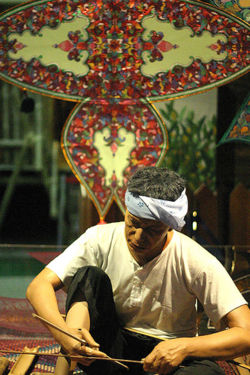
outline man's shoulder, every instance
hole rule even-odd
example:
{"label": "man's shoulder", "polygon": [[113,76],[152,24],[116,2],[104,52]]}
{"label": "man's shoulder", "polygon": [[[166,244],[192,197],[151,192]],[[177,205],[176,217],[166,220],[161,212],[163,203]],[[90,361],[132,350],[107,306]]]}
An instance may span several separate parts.
{"label": "man's shoulder", "polygon": [[124,222],[114,222],[112,223],[108,223],[95,225],[90,227],[82,234],[66,249],[68,252],[71,251],[82,253],[84,247],[85,248],[97,249],[109,247],[111,243],[118,240],[122,240],[124,236]]}
{"label": "man's shoulder", "polygon": [[81,237],[86,239],[87,238],[91,238],[104,235],[107,236],[111,236],[116,233],[119,234],[123,232],[124,232],[124,228],[125,224],[122,220],[121,222],[115,222],[102,224],[98,224],[87,229],[85,233],[83,233]]}
{"label": "man's shoulder", "polygon": [[181,251],[181,253],[185,254],[192,257],[203,256],[211,258],[214,258],[212,254],[207,251],[203,246],[185,234],[180,232],[175,232],[174,240],[174,244],[176,248],[177,251]]}
{"label": "man's shoulder", "polygon": [[88,230],[93,230],[100,231],[104,231],[111,230],[109,231],[117,230],[121,230],[124,226],[125,225],[124,221],[119,221],[121,222],[114,222],[110,223],[98,224],[94,226],[89,228]]}
{"label": "man's shoulder", "polygon": [[187,235],[181,232],[177,231],[175,231],[174,239],[176,244],[179,243],[185,246],[185,245],[190,246],[201,247],[202,249],[202,246],[197,242],[193,239]]}

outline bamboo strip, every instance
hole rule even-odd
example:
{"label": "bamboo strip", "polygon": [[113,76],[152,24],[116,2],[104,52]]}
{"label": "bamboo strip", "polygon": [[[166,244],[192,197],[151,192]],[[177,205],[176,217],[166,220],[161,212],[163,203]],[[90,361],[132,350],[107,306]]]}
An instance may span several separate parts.
{"label": "bamboo strip", "polygon": [[228,360],[228,362],[233,364],[244,369],[248,369],[246,370],[250,371],[250,366],[247,364],[240,362],[239,362],[235,360]]}
{"label": "bamboo strip", "polygon": [[4,357],[0,357],[0,375],[3,375],[8,366],[10,362],[7,358]]}
{"label": "bamboo strip", "polygon": [[[103,357],[89,356],[71,355],[58,353],[40,352],[36,352],[36,355],[41,356],[67,357],[70,358],[74,360],[79,360],[82,358],[86,358],[95,360],[114,361],[118,361],[126,363],[128,363],[143,364],[143,360],[134,360],[117,358]],[[19,354],[34,355],[33,352],[26,352],[11,350],[4,350],[0,349],[0,353],[15,354]],[[250,370],[250,366],[241,362],[239,362],[235,360],[228,360],[226,361],[237,366],[245,369]],[[179,365],[178,367],[182,368],[186,366]]]}
{"label": "bamboo strip", "polygon": [[[131,363],[143,364],[143,360],[138,360],[122,359],[112,358],[107,356],[107,357],[88,356],[78,355],[74,355],[57,353],[41,352],[37,352],[36,355],[41,356],[47,356],[62,357],[66,357],[70,358],[74,360],[79,360],[85,358],[93,360],[116,361],[120,361],[124,362]],[[33,352],[25,352],[13,350],[4,350],[0,349],[0,353],[16,354],[20,354],[33,355]]]}
{"label": "bamboo strip", "polygon": [[37,319],[38,319],[48,325],[63,333],[72,338],[73,338],[79,342],[84,345],[89,346],[87,342],[85,340],[78,337],[62,329],[56,325],[38,315],[34,313],[32,313],[32,316]]}
{"label": "bamboo strip", "polygon": [[[73,338],[78,341],[84,345],[89,346],[89,345],[85,340],[81,339],[78,337],[62,329],[56,325],[45,319],[34,313],[32,313],[32,315],[33,317],[38,319],[61,332],[70,337]],[[129,370],[128,366],[125,365],[119,361],[110,357],[107,355],[105,356],[111,360],[112,360],[119,365]]]}
{"label": "bamboo strip", "polygon": [[32,348],[24,347],[23,352],[18,358],[15,363],[10,372],[9,371],[9,375],[25,375],[28,370],[32,364],[39,349],[39,345],[38,347]]}

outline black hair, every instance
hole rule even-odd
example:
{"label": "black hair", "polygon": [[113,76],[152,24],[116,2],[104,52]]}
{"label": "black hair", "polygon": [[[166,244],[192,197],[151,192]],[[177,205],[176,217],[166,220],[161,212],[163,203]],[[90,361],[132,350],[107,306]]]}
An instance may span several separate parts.
{"label": "black hair", "polygon": [[133,174],[128,183],[127,187],[129,191],[136,196],[141,195],[146,196],[157,199],[161,199],[165,200],[174,201],[179,198],[181,194],[185,187],[185,181],[180,175],[173,171],[166,168],[160,168],[152,166],[153,167],[146,167],[140,168]]}

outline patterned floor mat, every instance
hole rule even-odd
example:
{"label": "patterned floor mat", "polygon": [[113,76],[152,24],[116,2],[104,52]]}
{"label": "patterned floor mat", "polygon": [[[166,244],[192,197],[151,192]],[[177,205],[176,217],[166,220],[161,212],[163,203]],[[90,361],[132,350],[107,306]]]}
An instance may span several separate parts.
{"label": "patterned floor mat", "polygon": [[[35,338],[26,338],[14,337],[16,338],[2,339],[1,337],[0,348],[0,355],[9,359],[10,362],[8,370],[10,370],[18,358],[19,354],[9,353],[10,354],[2,353],[1,354],[1,350],[23,351],[24,347],[33,348],[39,346],[39,353],[44,353],[44,352],[52,354],[58,353],[61,347],[53,339]],[[54,373],[56,361],[56,357],[45,355],[38,355],[32,365],[30,372],[50,373]],[[84,375],[83,371],[78,368],[75,369],[74,374]]]}

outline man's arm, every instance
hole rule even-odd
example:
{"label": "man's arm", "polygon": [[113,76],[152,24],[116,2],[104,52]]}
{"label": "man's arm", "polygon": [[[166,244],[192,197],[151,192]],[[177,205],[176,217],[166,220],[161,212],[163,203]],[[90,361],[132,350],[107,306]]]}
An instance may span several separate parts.
{"label": "man's arm", "polygon": [[[73,327],[68,325],[62,316],[59,310],[55,292],[63,287],[63,283],[55,273],[48,268],[44,268],[34,279],[27,288],[26,296],[38,315],[64,330],[85,339],[91,346],[96,346],[98,345],[94,340],[85,327]],[[64,349],[68,353],[74,354],[76,353],[96,355],[100,355],[100,352],[96,350],[81,346],[79,342],[71,338],[50,326],[46,325],[54,337]],[[80,307],[82,314],[88,314],[87,307],[83,305],[78,307]],[[83,328],[81,334],[76,332],[76,328]]]}
{"label": "man's arm", "polygon": [[171,371],[172,368],[181,364],[186,357],[193,357],[217,359],[231,359],[246,354],[250,353],[250,311],[247,305],[244,305],[227,314],[223,319],[229,329],[208,335],[192,337],[193,338],[181,338],[164,341],[157,345],[151,353],[144,359],[144,371],[156,371],[160,374],[166,374]]}

